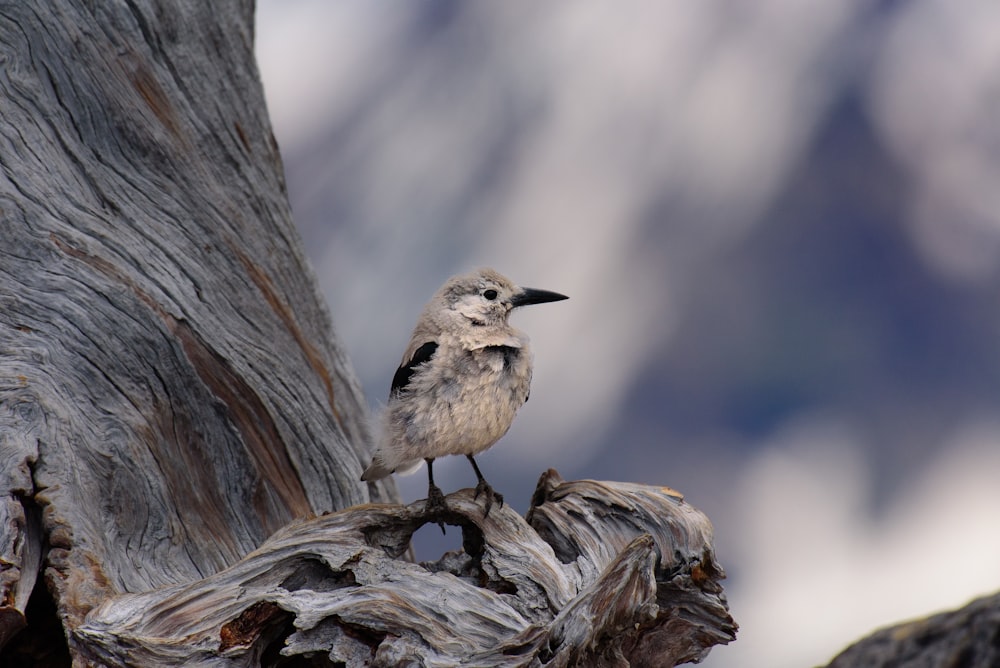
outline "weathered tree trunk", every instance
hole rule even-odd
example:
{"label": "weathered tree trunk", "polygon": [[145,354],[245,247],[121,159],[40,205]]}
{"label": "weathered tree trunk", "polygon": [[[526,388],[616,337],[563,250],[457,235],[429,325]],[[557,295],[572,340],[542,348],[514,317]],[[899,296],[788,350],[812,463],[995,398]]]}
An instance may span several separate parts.
{"label": "weathered tree trunk", "polygon": [[277,153],[253,59],[252,2],[20,2],[0,4],[0,527],[0,643],[16,631],[41,567],[67,629],[76,629],[94,606],[113,595],[202,578],[236,562],[276,530],[298,517],[348,507],[375,498],[391,499],[392,487],[356,483],[367,453],[364,399],[331,329],[291,220]]}
{"label": "weathered tree trunk", "polygon": [[391,480],[365,486],[357,480],[368,457],[365,404],[346,358],[336,341],[293,227],[252,53],[252,3],[248,0],[129,0],[18,2],[0,2],[0,662],[9,665],[274,665],[284,654],[327,657],[307,665],[395,665],[415,656],[429,665],[664,665],[697,658],[735,633],[720,591],[708,520],[665,490],[613,484],[567,483],[545,476],[527,523],[505,507],[486,519],[465,492],[450,497],[454,521],[465,529],[467,555],[450,555],[430,569],[399,560],[413,530],[425,521],[418,507],[362,505],[396,499]]}

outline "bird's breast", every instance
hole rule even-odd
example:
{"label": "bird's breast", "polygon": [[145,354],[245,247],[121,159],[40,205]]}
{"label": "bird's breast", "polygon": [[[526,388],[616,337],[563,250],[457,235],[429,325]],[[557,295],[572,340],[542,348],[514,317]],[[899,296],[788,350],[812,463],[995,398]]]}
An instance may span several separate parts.
{"label": "bird's breast", "polygon": [[456,383],[455,389],[464,401],[474,404],[484,412],[492,410],[506,414],[508,404],[515,410],[526,400],[531,378],[530,361],[521,349],[510,346],[488,346],[483,348],[466,352],[457,363],[454,376]]}
{"label": "bird's breast", "polygon": [[478,351],[472,351],[479,353],[492,372],[503,374],[516,373],[516,366],[520,360],[520,349],[512,346],[499,345],[497,346],[488,346]]}
{"label": "bird's breast", "polygon": [[513,421],[517,411],[527,398],[531,379],[531,361],[529,352],[521,348],[499,345],[470,350],[438,350],[433,360],[416,371],[406,392],[388,407],[405,423],[405,440],[414,445],[431,446],[441,454],[475,454],[488,448],[507,432]]}

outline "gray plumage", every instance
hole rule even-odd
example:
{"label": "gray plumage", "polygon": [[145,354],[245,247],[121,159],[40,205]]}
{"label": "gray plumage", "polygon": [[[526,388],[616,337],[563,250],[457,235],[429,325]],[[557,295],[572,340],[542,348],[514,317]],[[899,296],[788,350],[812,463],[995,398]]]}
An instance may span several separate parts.
{"label": "gray plumage", "polygon": [[527,335],[507,323],[511,310],[519,306],[567,299],[563,294],[519,287],[492,269],[484,269],[450,278],[439,290],[422,311],[394,379],[382,420],[380,439],[371,464],[361,476],[365,482],[416,468],[423,460],[428,463],[429,485],[428,506],[443,504],[443,498],[433,482],[433,459],[447,455],[467,455],[479,480],[476,493],[487,492],[486,513],[495,497],[502,505],[502,499],[485,481],[472,457],[489,448],[507,432],[519,408],[528,399],[532,370],[532,356]]}

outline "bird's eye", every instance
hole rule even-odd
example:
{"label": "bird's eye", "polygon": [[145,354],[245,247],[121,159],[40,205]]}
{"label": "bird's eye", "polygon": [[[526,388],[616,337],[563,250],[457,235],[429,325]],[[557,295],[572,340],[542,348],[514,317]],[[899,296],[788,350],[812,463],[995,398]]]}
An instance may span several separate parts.
{"label": "bird's eye", "polygon": [[486,299],[491,301],[496,299],[498,295],[497,290],[489,289],[485,291],[484,290],[483,295]]}

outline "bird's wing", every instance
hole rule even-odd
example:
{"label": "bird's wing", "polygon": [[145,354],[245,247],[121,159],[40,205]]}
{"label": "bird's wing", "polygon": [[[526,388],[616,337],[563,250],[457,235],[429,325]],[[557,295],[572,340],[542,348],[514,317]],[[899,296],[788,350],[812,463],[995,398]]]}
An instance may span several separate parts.
{"label": "bird's wing", "polygon": [[430,341],[420,346],[414,353],[410,360],[399,367],[395,373],[391,384],[390,397],[404,390],[408,383],[417,366],[430,360],[439,345],[436,342]]}

